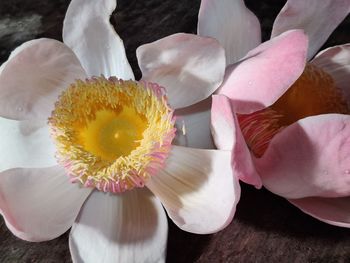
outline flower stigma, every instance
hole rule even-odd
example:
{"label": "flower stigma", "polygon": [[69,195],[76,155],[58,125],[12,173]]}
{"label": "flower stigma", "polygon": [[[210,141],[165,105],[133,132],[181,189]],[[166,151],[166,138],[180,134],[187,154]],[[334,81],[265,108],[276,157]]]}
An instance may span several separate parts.
{"label": "flower stigma", "polygon": [[80,80],[71,85],[61,94],[49,119],[50,130],[57,149],[56,154],[59,164],[65,167],[72,182],[79,182],[86,187],[94,187],[103,192],[119,193],[138,187],[143,187],[148,178],[154,175],[162,168],[171,148],[171,144],[176,132],[175,123],[174,112],[168,105],[164,89],[156,84],[142,81],[124,81],[113,77],[108,79],[102,76],[89,79],[84,81]]}
{"label": "flower stigma", "polygon": [[257,157],[261,157],[264,153],[273,137],[287,126],[303,118],[315,115],[333,113],[346,114],[350,114],[350,108],[340,89],[336,85],[332,77],[326,72],[312,64],[307,64],[304,71],[297,81],[272,105],[262,110],[249,114],[238,114],[238,121],[247,144],[253,154]]}

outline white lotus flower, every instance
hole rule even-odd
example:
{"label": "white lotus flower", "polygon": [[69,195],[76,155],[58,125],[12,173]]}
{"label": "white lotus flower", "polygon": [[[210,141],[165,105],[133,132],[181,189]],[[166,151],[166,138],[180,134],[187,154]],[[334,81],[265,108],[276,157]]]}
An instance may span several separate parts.
{"label": "white lotus flower", "polygon": [[[222,82],[225,66],[224,49],[213,39],[187,34],[177,34],[140,47],[136,52],[143,76],[141,81],[134,81],[134,76],[126,57],[123,43],[109,23],[109,18],[116,5],[115,0],[72,0],[65,18],[63,32],[64,43],[49,39],[32,40],[15,49],[0,69],[0,210],[9,229],[19,238],[31,241],[42,241],[56,238],[72,227],[69,238],[69,243],[73,262],[164,262],[167,237],[167,221],[163,206],[172,220],[182,229],[195,233],[210,233],[220,230],[231,221],[240,192],[230,165],[230,152],[192,148],[187,146],[207,147],[210,143],[209,122],[205,129],[196,127],[200,102],[209,97]],[[175,134],[176,128],[186,125],[186,135]],[[177,145],[171,145],[174,135]]]}

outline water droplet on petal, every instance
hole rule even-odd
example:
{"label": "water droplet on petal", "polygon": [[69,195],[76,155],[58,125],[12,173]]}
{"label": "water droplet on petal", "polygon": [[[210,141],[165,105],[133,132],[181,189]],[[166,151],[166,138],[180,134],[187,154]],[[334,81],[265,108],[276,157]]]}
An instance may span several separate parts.
{"label": "water droplet on petal", "polygon": [[348,169],[343,172],[346,174],[350,174],[350,169]]}
{"label": "water droplet on petal", "polygon": [[324,170],[322,171],[324,175],[328,175],[328,171],[326,170]]}
{"label": "water droplet on petal", "polygon": [[23,110],[23,108],[21,107],[17,107],[17,111],[20,112],[24,111]]}
{"label": "water droplet on petal", "polygon": [[252,86],[253,82],[251,81],[249,81],[248,84],[250,86]]}

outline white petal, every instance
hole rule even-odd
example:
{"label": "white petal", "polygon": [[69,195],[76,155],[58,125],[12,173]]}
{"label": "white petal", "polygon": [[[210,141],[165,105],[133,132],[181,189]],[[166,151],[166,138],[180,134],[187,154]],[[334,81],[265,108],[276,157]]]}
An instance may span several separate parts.
{"label": "white petal", "polygon": [[4,217],[8,228],[19,238],[30,241],[40,241],[49,240],[58,237],[69,229],[73,223],[84,201],[91,191],[90,189],[82,189],[76,184],[70,183],[64,169],[59,166],[54,167],[38,169],[12,169],[0,173],[0,212]]}
{"label": "white petal", "polygon": [[168,228],[166,215],[159,201],[146,189],[137,189],[118,195],[108,194],[95,191],[92,194],[84,205],[78,218],[71,231],[69,239],[69,243],[72,256],[74,262],[79,262],[90,263],[101,262],[105,263],[112,262],[165,262],[167,235]]}
{"label": "white petal", "polygon": [[347,100],[350,104],[350,84],[349,86],[350,80],[350,44],[342,45],[331,47],[319,53],[311,62],[313,64],[321,68],[331,75],[336,84],[337,87],[341,89]]}
{"label": "white petal", "polygon": [[142,78],[148,81],[157,83],[166,88],[170,104],[174,109],[186,107],[192,105],[209,97],[219,86],[223,80],[225,68],[225,56],[224,51],[217,41],[211,38],[207,38],[194,35],[181,33],[172,35],[161,39],[152,43],[141,46],[136,51],[139,64],[142,74]]}
{"label": "white petal", "polygon": [[147,182],[147,187],[159,198],[166,209],[170,218],[182,229],[194,233],[206,234],[216,232],[227,226],[232,220],[240,195],[240,188],[237,177],[232,173],[231,162],[231,155],[229,151],[209,150],[193,149],[174,145],[166,162],[165,168]]}
{"label": "white petal", "polygon": [[210,127],[210,118],[211,98],[207,99],[186,108],[183,108],[175,111],[176,121],[176,125],[177,131],[176,136],[173,142],[174,144],[183,146],[206,149],[213,149],[215,148],[211,134]]}
{"label": "white petal", "polygon": [[8,60],[3,63],[0,68],[0,75],[1,73],[1,72],[5,66],[11,59],[12,58],[23,50],[31,46],[36,44],[37,40],[31,40],[33,41],[29,41],[25,42],[16,48],[11,52],[9,58],[8,56]]}
{"label": "white petal", "polygon": [[10,57],[3,67],[0,73],[0,116],[14,119],[41,119],[46,118],[50,115],[59,94],[73,82],[77,79],[84,79],[86,75],[79,61],[73,52],[65,45],[59,41],[48,39],[37,39],[24,44],[11,53]]}
{"label": "white petal", "polygon": [[54,156],[55,152],[55,147],[51,139],[46,121],[23,121],[11,120],[0,117],[0,172],[8,169],[21,167],[23,168],[49,167],[57,164],[56,160]]}
{"label": "white petal", "polygon": [[248,51],[258,46],[261,41],[261,33],[260,24],[256,16],[248,9],[246,7],[243,0],[202,0],[198,20],[198,34],[202,36],[209,36],[218,40],[225,49],[226,55],[226,63],[227,65],[235,63],[240,59],[245,56]]}
{"label": "white petal", "polygon": [[309,38],[309,45],[308,58],[310,59],[324,43],[333,31],[350,12],[350,0],[307,0],[309,1],[301,0],[289,0],[278,15],[274,23],[271,38],[291,29],[303,29]]}
{"label": "white petal", "polygon": [[103,0],[99,1],[93,0],[72,0],[68,8],[64,22],[63,29],[63,40],[76,54],[80,60],[84,68],[89,76],[99,76],[103,73],[106,77],[113,76],[124,79],[135,79],[132,70],[126,56],[123,42],[115,31],[109,21],[109,18],[116,6],[116,0]]}

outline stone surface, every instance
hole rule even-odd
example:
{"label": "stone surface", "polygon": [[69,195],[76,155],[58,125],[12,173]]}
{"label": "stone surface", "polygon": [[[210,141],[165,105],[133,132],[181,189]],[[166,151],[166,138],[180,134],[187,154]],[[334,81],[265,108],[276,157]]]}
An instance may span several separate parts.
{"label": "stone surface", "polygon": [[[331,226],[320,222],[304,214],[284,200],[264,190],[258,191],[251,187],[243,185],[241,200],[234,221],[224,230],[214,235],[196,235],[183,232],[170,222],[167,262],[304,262],[350,262],[350,230]],[[200,1],[172,0],[163,1],[159,0],[118,0],[118,9],[111,18],[112,23],[124,41],[128,57],[137,77],[140,77],[134,50],[140,45],[177,32],[196,33],[197,14]],[[11,50],[23,42],[34,38],[47,37],[61,40],[62,23],[69,0],[0,0],[0,64],[6,60]],[[71,262],[68,246],[68,232],[55,240],[39,243],[31,243],[20,240],[10,233],[2,219],[0,219],[0,262]],[[262,25],[264,40],[268,39],[274,18],[282,6],[284,1],[277,0],[261,1],[248,0],[247,4],[251,10],[258,15]],[[349,16],[333,34],[324,47],[349,42],[350,21]]]}

